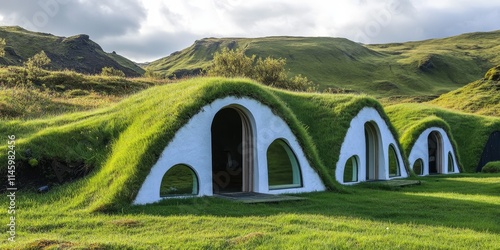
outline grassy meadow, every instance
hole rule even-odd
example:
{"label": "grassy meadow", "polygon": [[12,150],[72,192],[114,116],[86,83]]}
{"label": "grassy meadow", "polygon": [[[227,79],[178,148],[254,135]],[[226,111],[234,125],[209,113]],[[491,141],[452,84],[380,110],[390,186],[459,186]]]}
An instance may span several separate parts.
{"label": "grassy meadow", "polygon": [[118,211],[107,213],[91,213],[82,209],[68,209],[67,203],[72,203],[77,191],[69,194],[60,186],[50,194],[18,193],[19,213],[18,241],[14,244],[2,242],[1,249],[185,249],[189,248],[204,249],[351,249],[355,248],[372,249],[500,249],[500,193],[500,174],[457,174],[446,176],[421,177],[422,185],[399,188],[391,188],[378,183],[363,184],[346,188],[347,193],[327,192],[300,195],[308,200],[270,204],[242,204],[215,198],[202,198],[166,200],[157,204],[141,206],[125,206]]}

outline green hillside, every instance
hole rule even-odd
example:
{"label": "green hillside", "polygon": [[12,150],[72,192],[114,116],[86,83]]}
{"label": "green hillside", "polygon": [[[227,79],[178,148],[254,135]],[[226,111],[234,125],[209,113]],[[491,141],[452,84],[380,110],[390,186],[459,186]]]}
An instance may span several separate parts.
{"label": "green hillside", "polygon": [[340,38],[310,37],[277,37],[255,38],[208,38],[196,41],[192,46],[149,64],[147,69],[170,77],[174,75],[178,78],[183,76],[196,74],[209,65],[214,53],[224,47],[243,49],[247,55],[255,54],[261,57],[271,56],[276,58],[281,57],[286,59],[290,74],[302,74],[320,85],[320,89],[331,88],[370,94],[381,97],[396,96],[435,96],[458,88],[481,77],[484,72],[500,62],[500,46],[497,42],[500,38],[500,31],[466,34],[450,38],[392,44],[364,45]]}
{"label": "green hillside", "polygon": [[78,35],[70,37],[60,37],[45,33],[32,32],[16,26],[0,26],[0,37],[6,40],[5,56],[0,58],[0,65],[22,65],[26,60],[42,50],[44,50],[51,61],[50,67],[54,70],[59,70],[68,69],[83,73],[93,74],[100,73],[103,67],[113,67],[122,71],[128,76],[139,76],[143,74],[144,70],[131,61],[114,53],[105,53],[100,46],[91,40],[88,35]]}
{"label": "green hillside", "polygon": [[442,95],[438,98],[429,102],[442,107],[473,113],[484,115],[496,116],[500,117],[500,66],[490,69],[484,78],[471,83],[461,88]]}

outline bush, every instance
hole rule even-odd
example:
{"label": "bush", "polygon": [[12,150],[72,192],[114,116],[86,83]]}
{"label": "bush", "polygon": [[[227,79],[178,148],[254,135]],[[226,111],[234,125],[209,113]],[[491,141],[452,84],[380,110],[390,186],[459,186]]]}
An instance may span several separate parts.
{"label": "bush", "polygon": [[300,74],[298,75],[293,77],[289,80],[289,84],[288,89],[296,91],[316,92],[318,90],[316,85],[306,77]]}
{"label": "bush", "polygon": [[266,85],[272,85],[277,86],[281,84],[286,83],[287,79],[287,73],[285,69],[286,60],[281,58],[277,59],[272,58],[268,57],[265,59],[259,58],[256,63],[254,70],[255,75],[254,79]]}
{"label": "bush", "polygon": [[27,82],[27,77],[28,77],[26,69],[20,67],[12,66],[7,67],[6,82],[9,87],[20,86],[25,85]]}
{"label": "bush", "polygon": [[125,75],[123,71],[116,69],[112,67],[103,67],[101,73],[102,76],[110,76],[125,77]]}
{"label": "bush", "polygon": [[28,80],[33,81],[33,82],[37,80],[43,73],[43,72],[42,68],[47,65],[51,63],[50,59],[43,50],[42,51],[36,54],[32,57],[27,60],[24,64],[25,69],[27,73]]}
{"label": "bush", "polygon": [[6,43],[5,39],[1,38],[0,39],[0,57],[6,56],[5,55],[5,51],[4,49],[6,45]]}
{"label": "bush", "polygon": [[489,162],[482,168],[482,172],[485,173],[500,173],[500,161],[492,161],[494,162]]}
{"label": "bush", "polygon": [[238,77],[244,77],[253,78],[254,74],[254,70],[253,65],[255,58],[255,54],[250,57],[246,56],[243,51],[238,49],[232,50],[227,49],[229,48],[225,48],[220,52],[216,52],[214,55],[213,62],[207,71],[208,76]]}
{"label": "bush", "polygon": [[264,59],[260,58],[255,61],[256,55],[252,55],[251,57],[245,55],[244,52],[238,49],[230,50],[227,48],[223,48],[221,52],[215,52],[211,67],[210,65],[206,71],[208,76],[237,77],[245,77],[253,79],[265,85],[285,89],[296,91],[305,91],[312,92],[317,90],[316,84],[301,75],[295,76],[289,79],[287,77],[288,73],[285,68],[286,60],[282,58],[277,59],[270,57]]}

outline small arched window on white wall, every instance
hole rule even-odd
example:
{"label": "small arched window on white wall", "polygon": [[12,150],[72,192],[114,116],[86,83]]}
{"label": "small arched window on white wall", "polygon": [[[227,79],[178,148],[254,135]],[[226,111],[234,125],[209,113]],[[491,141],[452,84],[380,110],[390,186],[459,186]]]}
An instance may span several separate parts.
{"label": "small arched window on white wall", "polygon": [[348,159],[345,165],[344,171],[343,182],[346,183],[351,183],[358,182],[358,172],[359,164],[358,157],[355,155]]}
{"label": "small arched window on white wall", "polygon": [[449,152],[448,155],[448,173],[452,173],[455,172],[454,169],[454,164],[453,157],[451,152]]}
{"label": "small arched window on white wall", "polygon": [[401,174],[399,162],[395,148],[393,144],[391,144],[390,143],[388,152],[389,154],[389,177],[397,177],[401,176]]}
{"label": "small arched window on white wall", "polygon": [[294,153],[287,143],[281,139],[277,139],[270,145],[267,151],[268,177],[269,190],[279,189],[292,188],[302,187],[302,182],[300,168],[299,164],[296,157]]}
{"label": "small arched window on white wall", "polygon": [[424,166],[423,160],[419,158],[419,159],[416,160],[413,165],[413,170],[416,175],[423,175],[424,171],[424,167],[423,164]]}
{"label": "small arched window on white wall", "polygon": [[198,180],[197,176],[193,170],[188,166],[184,164],[177,164],[169,169],[165,174],[162,180],[160,188],[160,197],[169,197],[188,196],[197,195],[199,191],[198,184]]}

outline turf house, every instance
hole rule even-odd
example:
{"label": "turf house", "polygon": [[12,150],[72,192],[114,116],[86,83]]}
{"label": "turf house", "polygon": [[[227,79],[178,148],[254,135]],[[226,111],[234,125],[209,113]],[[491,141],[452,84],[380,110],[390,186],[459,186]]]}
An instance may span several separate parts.
{"label": "turf house", "polygon": [[460,172],[458,167],[454,148],[446,132],[442,128],[436,127],[431,127],[421,133],[410,152],[408,160],[412,164],[412,168],[415,174],[420,175],[456,173]]}
{"label": "turf house", "polygon": [[[303,93],[285,91],[264,86],[247,79],[207,78],[194,78],[173,84],[149,88],[107,108],[61,116],[56,119],[43,119],[31,121],[12,121],[1,128],[5,130],[14,128],[20,139],[16,147],[30,150],[32,159],[37,159],[43,164],[55,161],[68,165],[82,163],[94,169],[82,179],[64,184],[74,195],[74,205],[88,207],[91,211],[114,210],[128,204],[150,204],[164,199],[207,196],[229,193],[289,194],[322,191],[341,191],[348,185],[365,182],[390,180],[423,175],[475,172],[483,152],[496,157],[496,140],[500,125],[497,119],[452,112],[424,105],[400,104],[384,108],[377,100],[364,95]],[[25,168],[27,174],[43,166]],[[464,133],[462,127],[476,128]]]}

